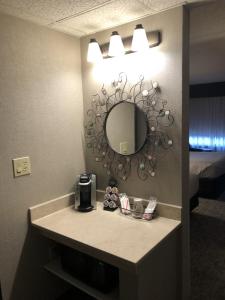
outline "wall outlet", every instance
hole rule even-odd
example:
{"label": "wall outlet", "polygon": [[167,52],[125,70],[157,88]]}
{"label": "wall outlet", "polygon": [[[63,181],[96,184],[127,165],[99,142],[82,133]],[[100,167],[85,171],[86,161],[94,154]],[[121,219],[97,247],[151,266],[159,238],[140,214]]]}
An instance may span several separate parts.
{"label": "wall outlet", "polygon": [[120,142],[120,154],[126,155],[128,151],[128,142],[126,141],[122,142]]}
{"label": "wall outlet", "polygon": [[14,176],[17,177],[25,175],[27,175],[31,174],[31,166],[30,157],[23,157],[19,158],[16,158],[12,160],[13,162],[13,166]]}

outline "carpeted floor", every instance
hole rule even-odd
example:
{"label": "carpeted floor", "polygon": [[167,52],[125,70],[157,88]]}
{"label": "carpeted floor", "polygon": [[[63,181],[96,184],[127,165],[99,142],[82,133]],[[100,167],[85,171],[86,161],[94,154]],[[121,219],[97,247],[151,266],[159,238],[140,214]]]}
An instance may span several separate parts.
{"label": "carpeted floor", "polygon": [[191,234],[190,238],[191,244],[191,300],[225,300],[225,193],[218,201],[216,200],[200,199],[200,203],[199,207],[195,209],[191,215],[190,223],[191,225]]}

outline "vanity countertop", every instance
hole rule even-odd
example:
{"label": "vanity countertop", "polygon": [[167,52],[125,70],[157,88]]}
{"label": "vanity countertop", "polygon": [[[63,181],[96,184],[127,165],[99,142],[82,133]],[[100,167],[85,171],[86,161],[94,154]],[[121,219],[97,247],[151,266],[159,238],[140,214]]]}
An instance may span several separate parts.
{"label": "vanity countertop", "polygon": [[81,251],[113,265],[128,271],[137,272],[138,268],[150,252],[169,235],[181,225],[181,221],[161,217],[157,217],[150,221],[137,220],[123,215],[117,210],[113,212],[106,211],[102,209],[102,203],[98,202],[97,209],[87,213],[83,213],[75,211],[72,205],[36,219],[31,219],[31,224],[39,230],[46,236],[51,239]]}

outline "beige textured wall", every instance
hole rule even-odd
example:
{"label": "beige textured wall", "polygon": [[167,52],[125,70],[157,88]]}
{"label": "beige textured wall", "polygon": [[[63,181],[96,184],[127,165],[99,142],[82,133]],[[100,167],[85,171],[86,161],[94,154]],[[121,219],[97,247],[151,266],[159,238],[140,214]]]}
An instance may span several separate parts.
{"label": "beige textured wall", "polygon": [[191,84],[225,81],[225,59],[224,55],[225,51],[225,1],[218,0],[198,7],[193,7],[190,11],[190,80]]}
{"label": "beige textured wall", "polygon": [[[113,61],[105,63],[106,67],[102,70],[87,63],[86,58],[88,41],[92,36],[81,38],[82,70],[84,105],[85,110],[89,107],[92,95],[99,91],[104,81],[121,71],[126,71],[129,77],[132,79],[142,72],[146,78],[158,81],[162,92],[162,98],[168,100],[168,106],[175,118],[175,124],[169,131],[172,136],[174,143],[172,150],[167,152],[165,156],[158,162],[157,176],[144,182],[138,179],[134,166],[132,176],[125,182],[120,182],[119,188],[121,192],[126,192],[130,195],[134,195],[139,197],[148,198],[150,194],[156,195],[159,201],[182,206],[182,234],[180,242],[174,245],[174,249],[182,258],[182,264],[178,256],[178,277],[180,277],[182,282],[182,299],[189,299],[190,276],[189,267],[190,262],[189,253],[189,215],[188,186],[187,182],[189,169],[188,158],[188,124],[189,58],[189,18],[187,9],[180,7],[133,22],[108,30],[98,33],[94,35],[100,44],[108,42],[112,30],[118,30],[122,37],[132,35],[133,29],[137,23],[142,23],[147,31],[160,30],[162,34],[162,43],[145,57],[142,62],[126,56],[127,65],[123,64],[116,65]],[[86,154],[86,162],[88,170],[96,172],[98,181],[98,187],[104,189],[107,184],[108,178],[104,170],[100,165],[96,163],[93,155],[87,151]],[[168,276],[168,282],[172,283],[172,279]],[[182,266],[182,276],[180,272]],[[176,299],[180,299],[179,295]]]}
{"label": "beige textured wall", "polygon": [[[4,300],[12,299],[35,300],[46,299],[50,300],[59,290],[60,286],[59,282],[42,270],[42,266],[48,259],[47,242],[42,238],[28,231],[27,214],[28,207],[67,193],[73,190],[75,176],[84,169],[84,162],[82,144],[82,120],[83,109],[80,55],[80,44],[78,39],[15,18],[0,14],[0,167],[1,171],[0,182],[0,277]],[[32,175],[18,178],[13,177],[11,158],[30,155],[32,166]]]}
{"label": "beige textured wall", "polygon": [[[102,83],[101,78],[105,79],[115,72],[126,71],[128,75],[132,77],[143,73],[146,78],[158,81],[161,88],[163,98],[168,100],[168,106],[175,118],[175,125],[168,131],[171,133],[174,143],[173,149],[166,152],[164,158],[159,161],[157,171],[157,176],[144,182],[138,179],[134,165],[132,176],[125,182],[120,182],[119,188],[122,192],[126,192],[131,195],[147,198],[152,194],[156,195],[160,201],[177,205],[182,205],[182,184],[181,179],[182,167],[181,160],[182,146],[181,142],[182,134],[182,121],[183,77],[183,67],[184,63],[182,55],[183,53],[183,8],[179,7],[168,11],[138,20],[138,23],[142,23],[146,31],[159,30],[162,32],[162,42],[160,46],[151,51],[144,61],[137,63],[134,58],[129,60],[128,55],[124,58],[128,61],[127,66],[121,64],[117,66],[114,62],[108,62],[106,68],[101,72],[86,61],[87,47],[89,40],[91,36],[85,37],[81,39],[82,66],[83,86],[83,90],[85,107],[89,107],[91,96],[100,90]],[[88,151],[87,158],[87,168],[97,173],[98,179],[98,188],[106,188],[108,178],[104,170],[101,165],[96,163],[92,154]],[[132,22],[113,29],[118,31],[122,37],[132,35],[135,26],[137,22]],[[107,30],[94,35],[100,44],[108,41],[112,30]],[[184,36],[187,42],[188,36]],[[188,85],[188,80],[185,84]]]}

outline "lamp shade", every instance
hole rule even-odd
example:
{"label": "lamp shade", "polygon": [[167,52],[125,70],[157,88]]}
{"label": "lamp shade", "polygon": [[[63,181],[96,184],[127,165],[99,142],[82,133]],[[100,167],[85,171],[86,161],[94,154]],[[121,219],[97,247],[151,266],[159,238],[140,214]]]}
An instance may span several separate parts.
{"label": "lamp shade", "polygon": [[110,39],[108,55],[112,57],[123,55],[125,52],[124,46],[120,35],[119,35],[117,31],[113,31],[111,36]]}
{"label": "lamp shade", "polygon": [[93,63],[97,62],[101,60],[102,60],[102,53],[99,45],[97,41],[95,40],[97,39],[90,39],[89,45],[88,46],[87,61]]}
{"label": "lamp shade", "polygon": [[145,30],[142,25],[143,24],[137,24],[133,33],[133,36],[131,50],[135,52],[147,51],[145,50],[149,49],[149,45]]}

